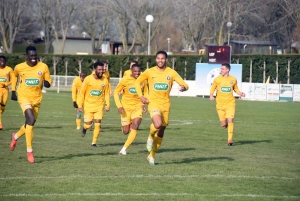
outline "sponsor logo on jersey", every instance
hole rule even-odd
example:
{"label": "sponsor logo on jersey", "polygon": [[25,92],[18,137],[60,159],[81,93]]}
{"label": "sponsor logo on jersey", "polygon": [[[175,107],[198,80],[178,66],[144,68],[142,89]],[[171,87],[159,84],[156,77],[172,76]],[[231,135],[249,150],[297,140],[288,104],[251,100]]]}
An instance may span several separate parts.
{"label": "sponsor logo on jersey", "polygon": [[169,86],[168,83],[154,83],[154,89],[158,91],[164,91],[168,90]]}
{"label": "sponsor logo on jersey", "polygon": [[25,81],[25,85],[28,86],[39,86],[40,82],[40,79],[38,78],[26,78]]}
{"label": "sponsor logo on jersey", "polygon": [[220,88],[220,91],[226,93],[230,93],[232,91],[231,87],[227,86],[224,86]]}
{"label": "sponsor logo on jersey", "polygon": [[6,82],[7,80],[7,78],[1,77],[0,78],[0,82]]}
{"label": "sponsor logo on jersey", "polygon": [[42,72],[40,71],[39,70],[38,75],[42,75]]}
{"label": "sponsor logo on jersey", "polygon": [[90,93],[91,96],[100,96],[102,94],[102,90],[91,90]]}
{"label": "sponsor logo on jersey", "polygon": [[170,80],[170,76],[167,76],[167,80]]}
{"label": "sponsor logo on jersey", "polygon": [[137,94],[135,87],[130,87],[128,90],[130,94]]}
{"label": "sponsor logo on jersey", "polygon": [[101,84],[102,88],[106,85],[102,84],[102,86]]}

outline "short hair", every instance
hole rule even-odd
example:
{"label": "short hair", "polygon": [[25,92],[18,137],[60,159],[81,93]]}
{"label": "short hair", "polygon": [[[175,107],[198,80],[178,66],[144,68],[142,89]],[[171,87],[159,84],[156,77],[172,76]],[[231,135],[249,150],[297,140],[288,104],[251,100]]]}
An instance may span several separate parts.
{"label": "short hair", "polygon": [[166,60],[168,57],[167,53],[164,51],[158,51],[156,54],[156,58],[158,54],[162,54],[165,55]]}
{"label": "short hair", "polygon": [[107,64],[109,63],[105,60],[100,60],[100,62],[102,62],[103,64]]}
{"label": "short hair", "polygon": [[0,55],[0,59],[1,57],[6,63],[7,60],[5,56],[4,55]]}
{"label": "short hair", "polygon": [[34,46],[30,46],[26,47],[26,53],[27,55],[29,51],[36,51],[36,47]]}
{"label": "short hair", "polygon": [[85,77],[87,74],[84,72],[82,72],[78,75],[81,77]]}
{"label": "short hair", "polygon": [[228,70],[229,68],[229,72],[231,68],[230,64],[226,63],[222,63],[222,66],[225,66]]}
{"label": "short hair", "polygon": [[138,62],[134,60],[131,60],[130,63],[138,64]]}
{"label": "short hair", "polygon": [[141,68],[139,64],[133,64],[131,68],[132,68],[136,67]]}
{"label": "short hair", "polygon": [[104,64],[102,62],[98,61],[94,63],[94,69],[95,69],[99,66],[104,66]]}

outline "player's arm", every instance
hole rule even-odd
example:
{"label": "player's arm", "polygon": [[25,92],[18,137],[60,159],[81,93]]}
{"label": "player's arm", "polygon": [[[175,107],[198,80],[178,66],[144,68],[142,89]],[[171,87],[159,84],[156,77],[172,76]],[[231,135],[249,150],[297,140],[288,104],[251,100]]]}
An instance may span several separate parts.
{"label": "player's arm", "polygon": [[105,89],[105,103],[106,105],[105,110],[108,112],[110,109],[110,92],[109,83],[107,79],[107,83]]}
{"label": "player's arm", "polygon": [[8,74],[9,78],[8,81],[4,84],[6,88],[7,87],[10,85],[11,85],[12,81],[13,81],[14,73],[12,69],[10,69]]}
{"label": "player's arm", "polygon": [[235,92],[237,94],[241,97],[245,97],[245,93],[241,92],[238,87],[237,85],[237,81],[236,80],[233,86],[233,89]]}
{"label": "player's arm", "polygon": [[72,84],[72,98],[73,106],[76,108],[78,108],[78,106],[76,102],[77,98],[78,93],[77,95],[77,89],[75,81],[75,78]]}
{"label": "player's arm", "polygon": [[48,66],[46,64],[46,68],[44,76],[44,85],[46,88],[50,88],[51,84],[52,84],[52,80],[50,76],[50,74]]}
{"label": "player's arm", "polygon": [[120,114],[124,113],[124,109],[122,103],[121,103],[119,95],[123,90],[125,86],[125,82],[124,79],[125,78],[121,79],[120,83],[117,85],[114,91],[114,100],[116,105],[118,109],[118,113]]}
{"label": "player's arm", "polygon": [[79,94],[77,95],[79,95],[77,104],[78,106],[78,111],[82,112],[83,110],[82,111],[84,101],[87,88],[89,84],[89,79],[87,78],[85,78],[84,83],[83,81],[82,86]]}
{"label": "player's arm", "polygon": [[149,75],[149,71],[147,70],[139,76],[135,82],[135,86],[136,90],[137,93],[140,98],[140,99],[143,104],[148,104],[149,102],[149,100],[143,96],[143,93],[141,87],[140,88],[141,83],[142,83],[146,80],[147,80]]}
{"label": "player's arm", "polygon": [[180,86],[180,90],[178,91],[184,92],[182,91],[187,91],[189,88],[187,84],[186,83],[176,71],[174,71],[175,76],[174,74],[174,79]]}
{"label": "player's arm", "polygon": [[217,82],[215,78],[214,80],[210,90],[210,100],[214,100],[214,95],[213,97],[214,92],[217,87]]}
{"label": "player's arm", "polygon": [[17,66],[16,66],[13,72],[12,81],[11,79],[12,89],[11,100],[17,101],[16,91],[16,87],[18,79],[19,74]]}

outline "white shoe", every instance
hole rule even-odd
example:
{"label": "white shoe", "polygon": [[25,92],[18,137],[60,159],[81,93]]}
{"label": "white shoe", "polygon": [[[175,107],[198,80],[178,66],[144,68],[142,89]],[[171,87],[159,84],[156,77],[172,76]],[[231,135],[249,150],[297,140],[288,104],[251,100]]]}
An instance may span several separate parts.
{"label": "white shoe", "polygon": [[122,148],[120,152],[119,151],[119,155],[127,155],[126,151],[127,150]]}
{"label": "white shoe", "polygon": [[150,157],[150,154],[147,158],[148,161],[150,165],[155,165],[155,162],[153,157]]}
{"label": "white shoe", "polygon": [[148,137],[147,142],[146,149],[147,147],[148,152],[151,152],[153,148],[153,140]]}
{"label": "white shoe", "polygon": [[80,127],[75,128],[78,130],[80,130]]}

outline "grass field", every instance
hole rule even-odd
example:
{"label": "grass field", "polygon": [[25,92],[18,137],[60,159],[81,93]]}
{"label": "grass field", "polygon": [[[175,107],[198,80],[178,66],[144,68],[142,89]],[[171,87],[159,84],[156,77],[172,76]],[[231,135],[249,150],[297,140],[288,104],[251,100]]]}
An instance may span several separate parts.
{"label": "grass field", "polygon": [[237,100],[237,108],[235,120],[234,146],[227,147],[227,131],[220,127],[215,109],[215,102],[200,98],[172,97],[172,102],[170,119],[161,148],[155,157],[156,165],[151,167],[146,160],[148,154],[145,147],[150,121],[150,117],[145,115],[136,140],[127,151],[128,155],[124,156],[117,155],[127,137],[121,133],[119,115],[112,99],[111,111],[105,114],[102,126],[105,130],[98,138],[98,148],[91,147],[92,133],[90,130],[83,139],[75,128],[75,112],[71,102],[71,93],[45,93],[38,120],[35,127],[35,136],[33,142],[36,164],[27,163],[25,137],[19,139],[17,147],[13,152],[8,149],[12,132],[17,131],[24,121],[19,105],[15,102],[9,100],[3,118],[4,129],[0,133],[0,200],[84,200],[217,200],[300,200],[300,103],[285,102],[258,102]]}

